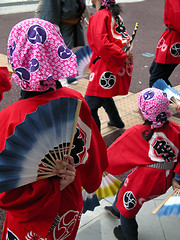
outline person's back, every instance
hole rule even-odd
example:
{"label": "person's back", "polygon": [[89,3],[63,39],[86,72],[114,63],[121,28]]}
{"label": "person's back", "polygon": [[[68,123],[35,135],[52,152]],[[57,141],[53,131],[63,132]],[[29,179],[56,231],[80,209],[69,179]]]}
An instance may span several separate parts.
{"label": "person's back", "polygon": [[[172,115],[169,109],[169,101],[165,93],[158,89],[154,88],[148,88],[139,93],[138,104],[140,113],[145,123],[142,125],[136,125],[124,132],[108,149],[108,157],[109,165],[106,171],[112,174],[117,175],[130,171],[119,191],[116,201],[112,206],[113,210],[112,212],[108,207],[107,211],[116,216],[120,215],[121,225],[115,228],[114,231],[115,236],[119,239],[134,240],[138,240],[138,226],[136,220],[136,216],[143,203],[165,193],[172,184],[172,181],[177,183],[177,185],[180,189],[180,184],[173,178],[175,173],[180,174],[180,126],[177,124],[172,122],[168,122],[168,118]],[[115,203],[116,208],[113,207]]]}
{"label": "person's back", "polygon": [[133,56],[131,50],[126,53],[123,49],[130,39],[130,37],[126,30],[123,20],[120,16],[121,8],[114,0],[109,1],[107,0],[98,0],[94,2],[96,6],[97,12],[90,17],[87,32],[87,38],[89,45],[92,50],[92,54],[89,65],[91,72],[89,82],[85,94],[85,98],[91,110],[92,115],[100,131],[101,129],[101,123],[98,114],[98,108],[103,107],[108,114],[109,120],[108,125],[117,127],[118,128],[123,128],[124,124],[119,114],[113,99],[114,96],[128,94],[128,92],[132,76],[133,66]]}
{"label": "person's back", "polygon": [[[107,156],[105,143],[97,129],[86,102],[80,93],[74,90],[62,87],[58,79],[77,75],[77,61],[75,55],[66,47],[60,33],[54,25],[49,22],[36,18],[32,18],[21,21],[13,27],[8,37],[8,57],[14,71],[12,77],[16,85],[21,87],[21,99],[7,107],[0,112],[1,119],[0,124],[0,164],[5,167],[0,169],[0,208],[7,211],[2,239],[25,239],[30,237],[37,239],[57,239],[64,237],[71,240],[75,239],[79,224],[83,206],[82,193],[82,187],[89,193],[94,192],[100,185],[103,172],[107,166]],[[78,107],[80,113],[76,116],[77,108],[70,112],[70,106],[76,107],[76,102],[82,102]],[[92,174],[86,178],[90,168]],[[41,180],[41,174],[46,176]],[[72,112],[76,117],[75,121]],[[73,143],[73,149],[70,148]]]}
{"label": "person's back", "polygon": [[159,79],[163,79],[168,85],[172,86],[170,80],[169,82],[169,77],[170,77],[174,70],[180,62],[179,46],[180,38],[180,1],[178,0],[165,0],[164,11],[164,19],[165,29],[163,33],[162,33],[158,42],[157,45],[156,51],[155,58],[152,63],[149,70],[150,74],[149,85],[151,88],[155,82]]}

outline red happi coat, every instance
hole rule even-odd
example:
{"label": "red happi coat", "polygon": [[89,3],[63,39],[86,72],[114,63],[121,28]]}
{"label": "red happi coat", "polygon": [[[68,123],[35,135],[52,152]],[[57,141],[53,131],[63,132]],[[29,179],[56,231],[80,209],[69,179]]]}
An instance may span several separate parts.
{"label": "red happi coat", "polygon": [[105,9],[101,9],[92,15],[89,21],[87,32],[87,38],[89,45],[92,50],[92,55],[89,66],[91,73],[88,86],[87,88],[86,95],[92,96],[107,97],[112,97],[118,95],[124,95],[128,93],[132,75],[133,67],[132,63],[127,64],[125,63],[127,55],[122,49],[127,43],[130,39],[123,22],[122,18],[119,16],[115,19],[111,14],[109,10]]}
{"label": "red happi coat", "polygon": [[[136,125],[129,129],[112,144],[108,149],[108,156],[109,166],[106,171],[112,174],[117,175],[121,174],[129,170],[133,169],[128,175],[118,195],[118,200],[116,206],[123,216],[129,218],[133,218],[137,214],[143,203],[160,195],[164,194],[171,185],[173,175],[173,171],[180,174],[180,126],[175,123],[171,122],[167,125],[165,125],[159,129],[155,129],[154,133],[151,139],[147,142],[142,136],[142,132],[145,130],[150,130],[150,126],[144,125]],[[177,163],[174,170],[165,170],[144,166],[151,164],[165,161]]]}
{"label": "red happi coat", "polygon": [[180,62],[180,1],[178,0],[165,0],[164,19],[164,23],[166,27],[168,27],[162,34],[157,45],[155,60],[155,62],[165,64],[179,64]]}
{"label": "red happi coat", "polygon": [[[59,90],[30,98],[18,101],[1,111],[0,114],[1,121],[0,122],[0,152],[4,149],[6,139],[13,134],[16,125],[24,121],[26,114],[36,111],[38,106],[48,103],[50,100],[62,97],[77,98],[82,100],[81,108],[78,123],[79,128],[85,145],[84,150],[86,157],[81,154],[85,160],[83,163],[76,168],[76,175],[75,180],[62,191],[60,191],[60,180],[58,177],[54,177],[32,183],[0,194],[0,208],[1,208],[7,211],[4,227],[2,240],[11,239],[25,240],[50,239],[59,239],[70,240],[75,239],[81,217],[83,204],[82,195],[82,187],[89,193],[94,192],[100,185],[103,171],[107,168],[107,163],[106,146],[93,120],[89,109],[81,94],[73,90],[66,88],[61,88]],[[56,227],[48,234],[49,231],[58,213],[60,217],[60,221]]]}

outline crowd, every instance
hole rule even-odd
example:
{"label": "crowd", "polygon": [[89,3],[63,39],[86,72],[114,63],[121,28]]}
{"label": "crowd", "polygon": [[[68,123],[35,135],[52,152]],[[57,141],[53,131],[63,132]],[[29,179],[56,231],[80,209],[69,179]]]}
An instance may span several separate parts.
{"label": "crowd", "polygon": [[[77,77],[78,73],[76,56],[71,49],[76,46],[84,46],[81,21],[86,8],[85,0],[77,0],[72,2],[67,0],[44,0],[40,2],[36,17],[19,22],[12,28],[8,38],[8,58],[13,70],[13,74],[10,79],[7,68],[0,68],[0,100],[3,100],[3,92],[11,90],[11,80],[21,89],[18,101],[8,106],[0,112],[0,208],[6,211],[2,240],[13,239],[28,240],[75,239],[78,229],[83,209],[82,188],[89,193],[93,193],[100,187],[103,171],[116,175],[128,172],[118,192],[113,206],[105,207],[108,212],[120,219],[120,225],[114,228],[114,234],[117,239],[138,240],[138,224],[136,220],[136,216],[144,203],[163,194],[171,187],[180,189],[179,177],[180,173],[180,125],[168,120],[171,116],[167,94],[153,85],[158,79],[162,79],[170,86],[169,77],[174,69],[179,65],[180,57],[177,53],[177,44],[180,39],[180,27],[179,23],[180,7],[179,0],[165,0],[164,21],[166,28],[157,45],[156,56],[150,68],[150,86],[139,93],[137,105],[144,123],[133,126],[116,139],[108,149],[101,135],[101,125],[98,113],[98,108],[103,107],[107,113],[109,118],[108,125],[120,128],[125,127],[114,101],[114,96],[127,94],[130,86],[133,73],[133,48],[129,44],[131,37],[128,33],[121,15],[122,10],[120,5],[113,0],[90,0],[97,10],[88,20],[87,39],[92,52],[89,68],[91,72],[85,96],[74,90],[62,86],[61,79]],[[180,105],[176,105],[176,111],[180,111]],[[41,174],[46,177],[40,179]],[[61,112],[61,121],[58,117]],[[68,131],[71,127],[74,131]]]}

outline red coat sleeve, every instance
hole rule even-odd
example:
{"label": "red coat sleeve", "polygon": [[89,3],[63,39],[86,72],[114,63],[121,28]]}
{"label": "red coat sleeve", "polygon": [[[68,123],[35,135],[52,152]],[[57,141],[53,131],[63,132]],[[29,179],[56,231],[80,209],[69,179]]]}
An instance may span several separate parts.
{"label": "red coat sleeve", "polygon": [[81,184],[84,189],[89,193],[96,191],[99,187],[101,183],[102,179],[102,175],[108,165],[107,154],[107,148],[105,143],[93,118],[92,118],[90,110],[86,101],[84,99],[81,106],[81,108],[80,117],[83,123],[84,121],[85,125],[87,125],[90,130],[90,134],[88,134],[87,138],[87,142],[90,136],[90,144],[89,148],[87,152],[88,153],[88,157],[85,163],[80,165],[79,168],[78,166],[81,180]]}
{"label": "red coat sleeve", "polygon": [[92,121],[91,130],[92,131],[91,142],[89,152],[89,157],[86,163],[85,164],[80,166],[80,171],[82,187],[89,193],[96,191],[99,187],[101,183],[102,179],[102,175],[103,173],[106,169],[108,165],[107,156],[107,148],[104,141],[101,136],[97,127],[94,121]]}
{"label": "red coat sleeve", "polygon": [[151,164],[152,162],[148,156],[147,154],[148,150],[148,143],[142,136],[142,132],[138,130],[138,126],[140,126],[140,130],[142,127],[142,125],[137,125],[129,129],[124,133],[109,147],[107,152],[109,165],[106,171],[111,174],[116,175],[118,175],[124,173],[133,168],[139,165]]}

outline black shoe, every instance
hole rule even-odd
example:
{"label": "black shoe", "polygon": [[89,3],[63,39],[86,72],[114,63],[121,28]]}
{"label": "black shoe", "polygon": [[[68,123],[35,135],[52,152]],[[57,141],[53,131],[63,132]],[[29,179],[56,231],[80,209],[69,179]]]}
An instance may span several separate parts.
{"label": "black shoe", "polygon": [[108,126],[113,126],[119,128],[124,128],[124,126],[125,126],[123,121],[122,121],[118,124],[114,123],[110,121],[108,122]]}
{"label": "black shoe", "polygon": [[126,240],[126,239],[123,234],[122,231],[120,224],[119,226],[115,227],[114,230],[114,234],[117,239],[122,240]]}
{"label": "black shoe", "polygon": [[120,219],[120,214],[115,211],[112,206],[105,206],[105,210],[114,217],[118,219]]}

